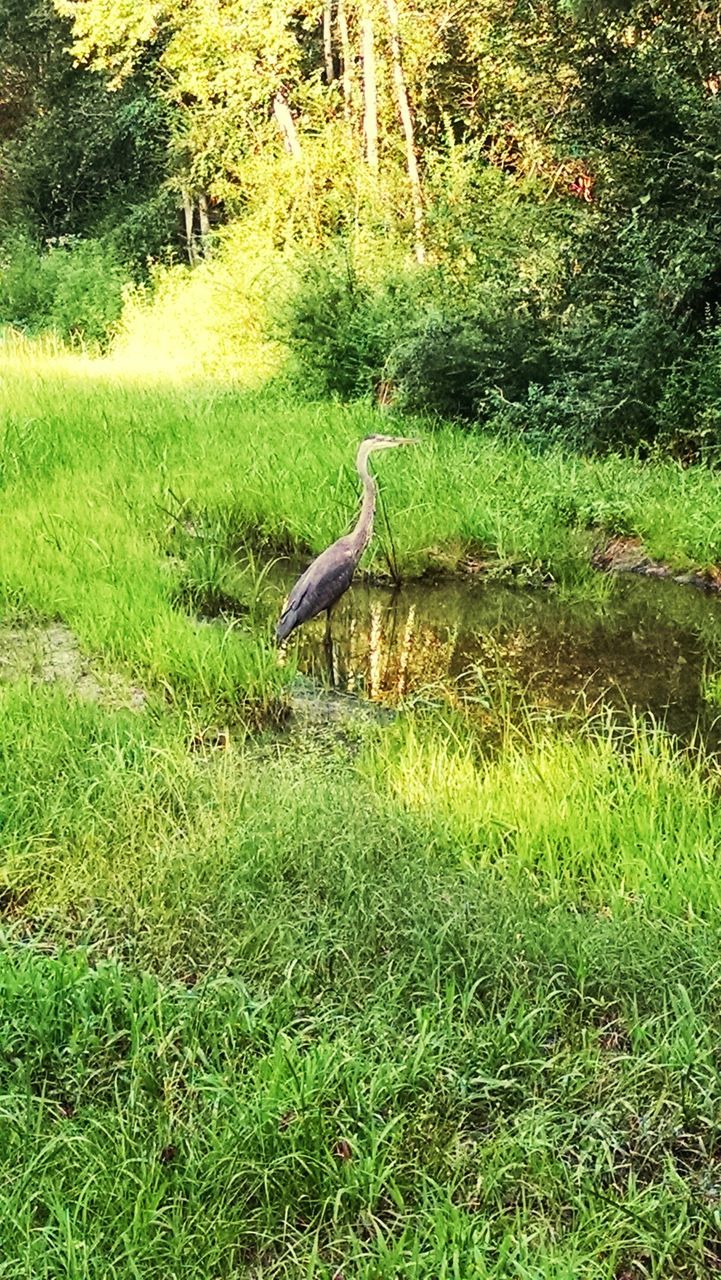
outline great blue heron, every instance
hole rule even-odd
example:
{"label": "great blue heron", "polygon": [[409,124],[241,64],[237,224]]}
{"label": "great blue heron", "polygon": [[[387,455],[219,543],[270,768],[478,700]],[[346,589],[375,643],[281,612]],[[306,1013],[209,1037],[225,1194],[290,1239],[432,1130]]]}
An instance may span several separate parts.
{"label": "great blue heron", "polygon": [[325,611],[330,625],[330,610],[350,586],[356,568],[372,536],[377,488],[375,480],[368,470],[368,458],[371,452],[419,442],[415,439],[382,435],[372,435],[361,441],[357,454],[356,465],[363,487],[363,498],[359,518],[352,532],[341,537],[319,555],[296,582],[287,599],[276,629],[276,638],[279,643],[286,639],[295,628]]}

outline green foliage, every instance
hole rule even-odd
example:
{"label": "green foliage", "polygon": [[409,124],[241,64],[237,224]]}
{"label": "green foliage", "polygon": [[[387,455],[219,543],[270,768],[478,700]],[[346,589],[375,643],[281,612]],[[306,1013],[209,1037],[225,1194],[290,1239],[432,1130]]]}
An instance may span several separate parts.
{"label": "green foliage", "polygon": [[245,387],[257,386],[278,372],[286,353],[274,339],[268,317],[275,304],[271,300],[288,289],[289,264],[281,253],[276,252],[262,227],[242,225],[221,230],[214,237],[211,250],[196,268],[158,263],[151,266],[147,278],[127,291],[114,349],[116,360],[132,370],[165,371],[171,377],[187,374],[233,378]]}
{"label": "green foliage", "polygon": [[[0,391],[0,611],[21,621],[60,618],[76,634],[83,668],[143,686],[142,710],[91,701],[72,685],[14,676],[0,635],[0,915],[1,1258],[8,1279],[175,1277],[305,1274],[318,1280],[349,1270],[360,1279],[506,1277],[603,1280],[638,1261],[657,1280],[708,1274],[708,1202],[716,1190],[720,810],[713,762],[637,721],[618,731],[601,715],[589,725],[492,700],[477,728],[466,714],[405,711],[367,727],[271,730],[294,669],[278,662],[258,562],[242,577],[234,554],[241,542],[317,550],[341,529],[358,496],[349,472],[354,443],[380,425],[373,409],[239,394],[217,381],[133,379],[123,365],[76,356],[49,361],[27,347],[4,353]],[[679,559],[721,556],[721,477],[710,469],[571,456],[443,427],[403,459],[380,463],[401,573],[410,576],[484,546],[509,562],[581,575],[599,524],[641,533],[655,553]],[[247,610],[222,626],[194,616],[229,587]]]}
{"label": "green foliage", "polygon": [[297,364],[300,382],[313,393],[348,397],[370,395],[379,382],[388,378],[396,389],[396,403],[411,411],[428,410],[446,417],[485,419],[505,400],[522,400],[530,384],[544,375],[544,324],[526,308],[487,289],[461,301],[459,287],[440,270],[397,266],[379,281],[364,279],[349,261],[328,253],[302,270],[282,320],[281,332]]}
{"label": "green foliage", "polygon": [[0,69],[6,89],[6,100],[0,115],[0,157],[4,174],[0,199],[0,225],[24,229],[32,239],[44,240],[70,237],[103,235],[110,225],[126,260],[141,270],[148,255],[162,255],[177,239],[177,214],[160,195],[169,166],[167,110],[142,70],[116,93],[108,93],[108,77],[76,65],[68,52],[70,25],[57,17],[50,0],[30,0],[30,4],[7,0],[0,13]]}
{"label": "green foliage", "polygon": [[167,186],[163,186],[154,194],[136,203],[124,206],[121,218],[115,207],[106,207],[98,220],[98,231],[105,243],[109,244],[137,282],[145,282],[150,278],[158,263],[165,265],[175,260],[181,250],[178,232],[179,216],[177,195]]}
{"label": "green foliage", "polygon": [[[667,381],[675,370],[687,368],[688,354],[684,359],[684,344],[677,330],[662,315],[639,309],[632,314],[610,311],[604,315],[590,306],[571,310],[552,331],[546,368],[548,376],[542,381],[533,380],[525,395],[518,396],[514,402],[503,407],[502,419],[515,428],[529,432],[539,443],[561,438],[575,448],[596,449],[649,447],[658,437],[662,426],[660,404]],[[676,444],[680,444],[688,430],[687,407],[676,404],[679,416],[674,424]]]}
{"label": "green foliage", "polygon": [[4,941],[0,957],[3,1211],[0,1238],[7,1276],[124,1276],[231,1277],[253,1260],[260,1274],[279,1275],[298,1266],[319,1280],[350,1266],[361,1280],[451,1275],[499,1280],[551,1276],[603,1280],[636,1258],[656,1280],[707,1275],[707,1206],[713,1187],[717,1119],[718,805],[702,768],[638,725],[634,741],[531,729],[530,740],[512,727],[492,761],[458,741],[458,725],[408,718],[358,737],[355,758],[339,740],[279,737],[262,745],[232,738],[224,751],[189,747],[196,721],[175,711],[132,716],[76,703],[56,690],[0,689]]}
{"label": "green foliage", "polygon": [[452,225],[438,206],[438,261],[431,267],[410,266],[399,254],[381,253],[379,268],[367,244],[358,253],[326,251],[301,272],[283,319],[282,336],[299,364],[303,384],[316,391],[344,396],[368,395],[382,378],[393,382],[398,407],[476,422],[490,421],[529,434],[539,445],[561,438],[581,449],[648,448],[658,443],[687,458],[717,453],[721,443],[718,427],[718,316],[707,301],[701,324],[695,314],[715,275],[711,251],[700,253],[695,235],[680,235],[664,277],[660,277],[663,232],[631,220],[614,229],[605,215],[560,222],[557,211],[511,212],[512,186],[495,188],[495,217],[474,200],[466,212],[463,250],[453,244]]}
{"label": "green foliage", "polygon": [[300,272],[284,312],[277,312],[281,334],[297,362],[299,379],[311,394],[330,394],[348,398],[370,394],[382,375],[392,341],[396,314],[405,312],[409,301],[393,283],[387,283],[377,291],[360,280],[350,261],[329,256],[309,261]]}
{"label": "green foliage", "polygon": [[659,434],[664,445],[687,461],[703,459],[717,460],[721,444],[721,327],[715,326],[701,333],[690,358],[672,368],[665,382],[658,409]]}
{"label": "green foliage", "polygon": [[392,380],[403,407],[470,419],[486,419],[501,402],[523,398],[529,385],[546,377],[548,308],[558,288],[561,238],[567,219],[556,210],[516,207],[517,185],[479,165],[478,155],[472,150],[454,155],[453,165],[440,166],[433,178],[438,200],[428,213],[433,263],[422,267],[410,263],[401,246],[383,244],[378,234],[347,240],[314,257],[300,272],[283,318],[282,335],[301,365],[304,381],[319,390],[347,396],[368,394],[382,377]]}
{"label": "green foliage", "polygon": [[507,305],[497,311],[446,307],[440,314],[430,314],[419,324],[416,318],[413,334],[399,342],[389,357],[388,369],[400,392],[401,404],[416,410],[429,409],[442,416],[485,421],[507,401],[515,403],[525,400],[530,384],[543,378],[548,364],[548,354],[544,346],[543,326],[536,317]]}
{"label": "green foliage", "polygon": [[121,313],[126,274],[113,250],[99,241],[89,240],[63,243],[41,253],[27,240],[17,239],[5,248],[5,262],[0,273],[0,322],[30,333],[49,331],[70,342],[93,346],[106,342]]}

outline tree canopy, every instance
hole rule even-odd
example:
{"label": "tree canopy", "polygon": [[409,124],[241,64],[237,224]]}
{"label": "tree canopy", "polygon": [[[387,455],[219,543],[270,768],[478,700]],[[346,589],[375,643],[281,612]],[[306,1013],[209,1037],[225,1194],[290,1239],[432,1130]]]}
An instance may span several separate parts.
{"label": "tree canopy", "polygon": [[[60,236],[110,235],[126,261],[189,252],[222,222],[251,223],[278,247],[306,254],[301,293],[315,279],[321,292],[308,313],[294,312],[294,334],[309,336],[326,306],[350,287],[355,328],[363,328],[363,298],[373,334],[361,379],[342,382],[360,391],[383,368],[415,386],[422,403],[429,403],[422,370],[408,365],[422,358],[439,380],[443,350],[456,343],[459,366],[438,408],[477,416],[492,400],[535,405],[534,414],[592,420],[591,435],[654,436],[669,394],[668,371],[682,351],[695,360],[714,327],[721,276],[718,191],[721,163],[721,45],[718,8],[704,0],[344,0],[162,0],[143,6],[124,0],[31,0],[6,0],[0,18],[2,219],[44,240]],[[413,257],[423,270],[411,287],[403,274]],[[318,276],[311,257],[329,254]]]}

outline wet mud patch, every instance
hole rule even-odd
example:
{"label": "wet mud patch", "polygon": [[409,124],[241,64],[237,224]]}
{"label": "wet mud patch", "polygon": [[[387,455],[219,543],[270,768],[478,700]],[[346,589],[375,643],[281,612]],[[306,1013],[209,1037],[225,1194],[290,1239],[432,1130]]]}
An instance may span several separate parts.
{"label": "wet mud patch", "polygon": [[295,680],[290,692],[290,715],[297,729],[332,728],[339,732],[360,720],[386,722],[393,718],[393,709],[325,685],[315,679],[300,677]]}
{"label": "wet mud patch", "polygon": [[25,626],[0,624],[0,682],[27,679],[42,685],[59,685],[75,696],[87,701],[99,703],[114,709],[125,708],[140,710],[145,704],[145,692],[117,673],[110,674],[97,671],[82,651],[76,637],[70,628],[58,622]]}

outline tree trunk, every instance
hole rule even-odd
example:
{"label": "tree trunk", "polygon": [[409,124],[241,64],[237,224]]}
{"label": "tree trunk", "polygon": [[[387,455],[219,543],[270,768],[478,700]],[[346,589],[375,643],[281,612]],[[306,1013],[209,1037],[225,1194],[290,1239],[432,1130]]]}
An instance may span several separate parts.
{"label": "tree trunk", "polygon": [[210,223],[207,197],[205,193],[201,193],[198,198],[199,221],[200,227],[200,242],[203,255],[207,252],[209,235],[210,235]]}
{"label": "tree trunk", "polygon": [[275,117],[283,137],[286,150],[298,161],[303,157],[294,121],[287,102],[281,90],[278,90],[274,98],[273,107]]}
{"label": "tree trunk", "polygon": [[374,45],[374,35],[372,19],[366,9],[361,19],[361,38],[363,73],[364,115],[364,130],[367,162],[370,168],[377,171],[378,167],[378,122],[376,69]]}
{"label": "tree trunk", "polygon": [[416,151],[413,118],[403,68],[399,27],[399,15],[396,0],[385,0],[389,21],[393,76],[399,112],[405,136],[407,169],[410,187],[414,219],[416,260],[421,264],[425,261],[423,196]]}
{"label": "tree trunk", "polygon": [[352,57],[347,17],[345,9],[345,0],[337,0],[337,19],[341,45],[342,65],[342,78],[345,119],[349,122],[353,119],[354,89],[352,71]]}
{"label": "tree trunk", "polygon": [[333,82],[335,75],[333,58],[332,35],[332,0],[323,0],[323,41],[325,72],[326,82],[329,86]]}
{"label": "tree trunk", "polygon": [[197,263],[197,252],[194,235],[194,203],[187,192],[183,191],[182,196],[186,238],[186,244],[190,266],[195,267]]}

